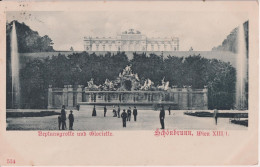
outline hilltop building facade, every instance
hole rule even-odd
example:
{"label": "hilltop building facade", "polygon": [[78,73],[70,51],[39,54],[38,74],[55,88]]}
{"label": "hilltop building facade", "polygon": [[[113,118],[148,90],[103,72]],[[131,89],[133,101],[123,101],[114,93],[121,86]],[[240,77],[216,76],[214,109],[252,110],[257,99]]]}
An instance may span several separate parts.
{"label": "hilltop building facade", "polygon": [[84,37],[84,47],[85,51],[179,51],[179,38],[175,37],[165,38],[150,38],[144,35],[139,31],[132,29],[127,30],[129,31],[125,31],[115,37],[107,37],[109,38],[101,37],[103,38],[98,37],[92,38],[94,37]]}

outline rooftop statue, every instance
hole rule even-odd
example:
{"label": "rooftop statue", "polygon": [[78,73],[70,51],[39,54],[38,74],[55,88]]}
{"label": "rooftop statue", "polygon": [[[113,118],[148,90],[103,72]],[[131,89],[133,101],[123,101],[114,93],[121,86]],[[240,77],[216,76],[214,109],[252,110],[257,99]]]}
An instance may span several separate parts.
{"label": "rooftop statue", "polygon": [[92,77],[91,79],[88,83],[88,87],[92,87],[94,84],[94,79]]}
{"label": "rooftop statue", "polygon": [[144,85],[140,87],[142,88],[139,89],[144,90],[152,90],[154,88],[154,84],[150,79],[146,79]]}
{"label": "rooftop statue", "polygon": [[165,77],[164,77],[161,82],[162,82],[162,85],[156,87],[160,90],[168,90],[169,88],[169,81],[165,82],[164,79],[165,81]]}
{"label": "rooftop statue", "polygon": [[95,90],[99,89],[99,86],[98,86],[94,84],[94,80],[92,77],[91,79],[88,83],[88,84],[87,88],[91,90]]}
{"label": "rooftop statue", "polygon": [[114,90],[114,86],[113,82],[108,80],[109,79],[106,79],[104,84],[103,87],[105,90]]}
{"label": "rooftop statue", "polygon": [[168,90],[169,88],[169,81],[167,81],[165,85],[164,90]]}
{"label": "rooftop statue", "polygon": [[120,74],[118,74],[122,76],[127,75],[132,75],[131,65],[127,66],[126,66],[122,73],[122,75]]}
{"label": "rooftop statue", "polygon": [[105,90],[108,90],[109,88],[109,81],[110,80],[106,79],[102,87],[104,91]]}
{"label": "rooftop statue", "polygon": [[148,88],[147,84],[147,80],[145,80],[143,87],[142,85],[140,89],[143,90],[147,90]]}
{"label": "rooftop statue", "polygon": [[109,85],[110,81],[107,79],[106,78],[104,85]]}
{"label": "rooftop statue", "polygon": [[140,80],[138,76],[138,74],[135,74],[135,78],[137,81],[141,81]]}
{"label": "rooftop statue", "polygon": [[134,34],[134,29],[129,29],[128,34]]}
{"label": "rooftop statue", "polygon": [[130,30],[124,31],[123,30],[122,34],[141,34],[141,32],[137,30],[133,29],[128,29]]}

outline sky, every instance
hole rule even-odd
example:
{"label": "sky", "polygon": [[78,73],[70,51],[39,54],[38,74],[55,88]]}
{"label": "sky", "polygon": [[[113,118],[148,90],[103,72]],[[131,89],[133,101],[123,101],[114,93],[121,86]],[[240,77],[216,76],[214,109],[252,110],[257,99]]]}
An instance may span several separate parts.
{"label": "sky", "polygon": [[180,43],[180,51],[186,51],[192,48],[197,51],[206,51],[210,50],[215,46],[219,46],[229,33],[235,28],[244,22],[248,20],[247,13],[238,12],[234,13],[228,12],[176,12],[144,11],[128,12],[116,11],[117,12],[109,11],[70,12],[35,12],[7,12],[7,22],[14,20],[25,23],[27,25],[33,30],[38,32],[40,36],[48,35],[53,41],[55,50],[64,51],[69,50],[71,46],[76,51],[84,51],[84,44],[83,40],[84,36],[101,37],[114,37],[124,31],[133,28],[140,31],[140,32],[148,37],[179,37]]}

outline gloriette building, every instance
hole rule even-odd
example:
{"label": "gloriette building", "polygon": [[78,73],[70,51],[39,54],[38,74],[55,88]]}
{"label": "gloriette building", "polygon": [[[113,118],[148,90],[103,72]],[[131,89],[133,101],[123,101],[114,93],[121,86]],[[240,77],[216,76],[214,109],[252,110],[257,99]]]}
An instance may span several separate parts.
{"label": "gloriette building", "polygon": [[144,35],[139,31],[132,29],[127,30],[129,31],[125,31],[115,37],[107,37],[109,38],[101,37],[84,37],[84,47],[85,51],[178,51],[179,49],[179,38],[175,37],[161,38],[150,38]]}

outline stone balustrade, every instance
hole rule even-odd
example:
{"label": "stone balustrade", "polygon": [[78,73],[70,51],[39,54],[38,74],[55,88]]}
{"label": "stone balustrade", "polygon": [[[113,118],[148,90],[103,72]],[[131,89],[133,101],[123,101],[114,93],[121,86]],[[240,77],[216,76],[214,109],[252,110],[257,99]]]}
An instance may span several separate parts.
{"label": "stone balustrade", "polygon": [[64,85],[64,88],[53,88],[50,84],[48,91],[48,108],[60,108],[63,104],[67,107],[74,107],[78,104],[93,105],[93,104],[97,105],[108,104],[114,105],[121,104],[142,104],[148,105],[161,104],[165,104],[175,106],[174,109],[184,110],[193,109],[199,109],[204,110],[208,109],[208,90],[206,86],[204,89],[193,89],[190,87],[177,88],[176,86],[166,91],[90,91],[82,86],[84,85],[79,85],[75,87],[71,85]]}

